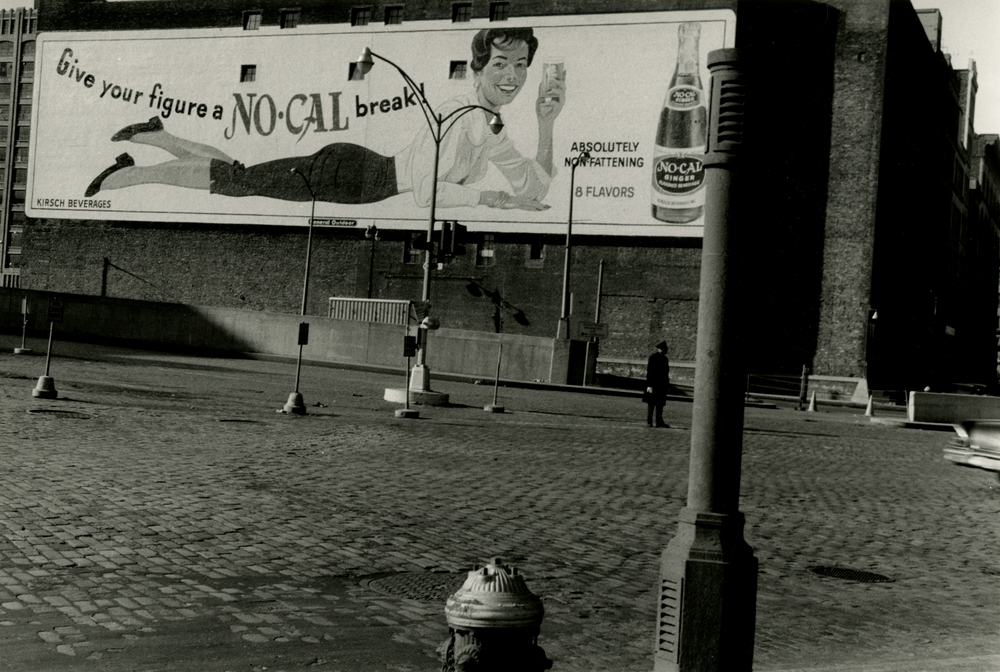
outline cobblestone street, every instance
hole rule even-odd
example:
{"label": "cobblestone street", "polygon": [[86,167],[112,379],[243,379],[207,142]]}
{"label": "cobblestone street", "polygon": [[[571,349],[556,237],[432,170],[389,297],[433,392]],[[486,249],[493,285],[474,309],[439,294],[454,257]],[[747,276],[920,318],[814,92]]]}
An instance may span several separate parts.
{"label": "cobblestone street", "polygon": [[[309,415],[278,414],[294,384],[294,363],[215,359],[56,343],[52,369],[58,400],[32,399],[31,391],[44,369],[44,357],[13,356],[14,337],[0,337],[0,580],[0,670],[186,671],[315,670],[319,671],[438,670],[435,648],[448,636],[443,603],[473,566],[497,557],[518,567],[547,609],[539,641],[558,672],[651,670],[659,555],[673,535],[686,494],[691,403],[669,402],[665,414],[670,430],[648,429],[637,398],[547,390],[500,388],[505,414],[484,414],[493,386],[435,380],[434,389],[452,394],[449,408],[420,407],[420,420],[397,420],[382,391],[403,385],[403,376],[304,366],[301,387]],[[760,563],[754,669],[771,670],[897,664],[902,669],[1000,670],[1000,488],[994,474],[947,465],[940,454],[950,435],[875,424],[856,410],[746,409],[741,508],[747,519],[745,535]],[[887,581],[866,582],[821,575],[816,566],[881,574]]]}

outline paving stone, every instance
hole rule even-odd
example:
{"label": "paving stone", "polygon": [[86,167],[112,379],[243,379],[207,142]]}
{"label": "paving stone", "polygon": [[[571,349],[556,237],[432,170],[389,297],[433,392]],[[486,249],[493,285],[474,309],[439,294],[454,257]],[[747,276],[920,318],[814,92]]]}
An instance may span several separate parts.
{"label": "paving stone", "polygon": [[[261,389],[256,378],[272,370],[268,363],[213,360],[207,376],[202,360],[183,360],[188,368],[113,364],[96,376],[81,360],[60,362],[92,419],[66,434],[41,434],[40,423],[24,411],[34,403],[0,376],[0,446],[45,442],[44,460],[36,449],[6,453],[0,481],[0,568],[0,605],[11,620],[31,605],[42,632],[72,625],[88,641],[134,634],[155,620],[157,629],[193,627],[210,620],[234,645],[335,646],[339,625],[349,623],[432,657],[447,634],[442,602],[418,602],[356,586],[366,576],[442,569],[460,574],[496,555],[518,566],[546,602],[541,644],[562,672],[610,672],[650,668],[659,555],[674,534],[686,491],[691,404],[670,402],[666,411],[675,430],[654,435],[641,426],[644,408],[634,399],[538,390],[505,389],[509,413],[486,420],[477,404],[422,410],[422,422],[400,425],[379,406],[381,376],[325,369],[308,383],[338,402],[335,419],[298,419],[261,412],[251,434],[217,420],[261,405],[244,390]],[[755,668],[761,670],[887,660],[903,655],[947,657],[971,651],[1000,654],[995,634],[995,578],[1000,575],[993,531],[1000,507],[994,478],[984,473],[954,468],[941,461],[942,434],[880,428],[857,414],[747,410],[740,506],[746,517],[746,536],[760,562]],[[121,393],[122,389],[203,389],[211,380],[211,407]],[[889,585],[862,584],[814,575],[809,568],[823,564],[866,570],[895,578]],[[471,386],[444,382],[457,400],[482,393]],[[30,645],[54,650],[70,641],[37,638]],[[225,399],[215,393],[224,377]]]}

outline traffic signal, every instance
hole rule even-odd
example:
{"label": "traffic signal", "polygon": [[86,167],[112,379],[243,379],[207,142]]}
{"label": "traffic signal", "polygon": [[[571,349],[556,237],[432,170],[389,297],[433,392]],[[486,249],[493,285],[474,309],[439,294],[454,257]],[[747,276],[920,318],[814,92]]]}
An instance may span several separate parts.
{"label": "traffic signal", "polygon": [[404,338],[404,348],[403,357],[415,357],[417,350],[417,338],[414,336],[406,335]]}
{"label": "traffic signal", "polygon": [[441,227],[438,243],[438,249],[442,259],[450,256],[453,240],[452,227],[451,229],[452,222],[448,221],[440,221]]}
{"label": "traffic signal", "polygon": [[452,229],[450,243],[448,250],[449,256],[461,256],[466,254],[466,249],[467,227],[456,221],[452,223]]}

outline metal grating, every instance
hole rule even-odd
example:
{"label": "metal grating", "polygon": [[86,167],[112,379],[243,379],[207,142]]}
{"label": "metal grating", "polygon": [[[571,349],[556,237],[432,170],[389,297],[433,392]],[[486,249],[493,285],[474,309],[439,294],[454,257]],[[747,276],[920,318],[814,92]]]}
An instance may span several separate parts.
{"label": "metal grating", "polygon": [[41,409],[30,409],[26,411],[30,414],[37,415],[44,417],[49,417],[63,419],[85,420],[90,418],[90,416],[79,412],[63,410]]}
{"label": "metal grating", "polygon": [[812,572],[824,576],[852,581],[871,583],[894,582],[894,579],[875,573],[853,569],[836,567],[817,566],[810,568]]}
{"label": "metal grating", "polygon": [[467,577],[467,572],[462,574],[439,572],[416,572],[414,573],[400,573],[370,580],[365,584],[370,588],[380,593],[390,596],[427,602],[445,603],[449,597],[459,590]]}
{"label": "metal grating", "polygon": [[660,651],[672,654],[676,652],[679,638],[679,629],[678,625],[683,581],[675,581],[663,578],[661,584],[660,606],[658,628],[658,647]]}

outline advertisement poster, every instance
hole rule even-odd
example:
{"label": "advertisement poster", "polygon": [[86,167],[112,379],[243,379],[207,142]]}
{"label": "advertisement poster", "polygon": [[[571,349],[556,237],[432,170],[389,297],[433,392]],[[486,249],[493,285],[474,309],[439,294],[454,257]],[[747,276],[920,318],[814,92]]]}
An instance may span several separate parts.
{"label": "advertisement poster", "polygon": [[[386,26],[301,26],[295,29],[156,31],[125,33],[42,33],[37,45],[27,212],[31,217],[304,226],[311,215],[345,225],[418,230],[426,229],[437,160],[436,218],[460,221],[474,231],[564,233],[572,199],[574,233],[594,235],[700,236],[702,231],[703,169],[709,83],[707,52],[735,44],[735,14],[728,10],[557,17],[528,17],[501,22],[417,22]],[[374,65],[361,78],[354,63],[368,47]],[[443,122],[439,127],[420,105],[423,95]],[[498,111],[503,129],[495,135],[488,124]],[[433,132],[444,133],[437,148]]]}

